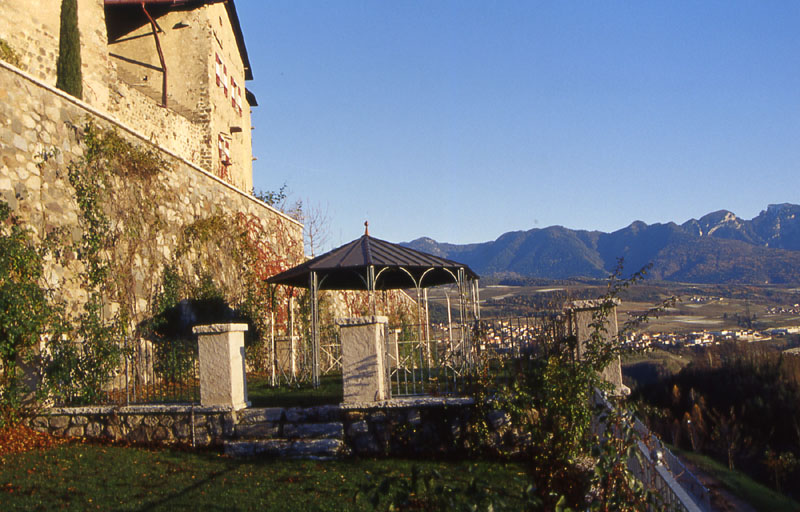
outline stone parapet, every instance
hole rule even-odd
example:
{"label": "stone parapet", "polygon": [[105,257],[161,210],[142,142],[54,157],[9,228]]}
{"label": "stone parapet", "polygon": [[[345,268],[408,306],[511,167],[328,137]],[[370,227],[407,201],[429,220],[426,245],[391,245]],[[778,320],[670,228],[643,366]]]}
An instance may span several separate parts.
{"label": "stone parapet", "polygon": [[[569,332],[577,338],[577,357],[582,357],[586,344],[591,338],[593,334],[593,324],[600,319],[596,316],[602,308],[606,308],[603,319],[604,329],[598,332],[604,343],[619,343],[618,336],[618,323],[616,309],[621,302],[617,299],[607,300],[583,300],[570,302],[564,306],[567,315]],[[613,386],[613,392],[617,395],[629,395],[630,389],[622,383],[621,362],[619,356],[616,356],[600,374],[602,378]]]}
{"label": "stone parapet", "polygon": [[384,316],[368,316],[337,319],[336,323],[340,326],[342,352],[343,390],[343,400],[345,404],[352,403],[381,401],[390,398],[390,388],[388,384],[388,376],[385,363],[385,334],[388,318]]}

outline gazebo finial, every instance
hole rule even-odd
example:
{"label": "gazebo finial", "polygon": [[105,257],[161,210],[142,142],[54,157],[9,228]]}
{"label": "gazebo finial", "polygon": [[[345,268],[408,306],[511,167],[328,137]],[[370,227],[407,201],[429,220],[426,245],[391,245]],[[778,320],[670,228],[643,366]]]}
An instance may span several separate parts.
{"label": "gazebo finial", "polygon": [[368,227],[369,224],[368,221],[366,221],[364,222],[365,228],[365,236],[369,236],[369,232]]}

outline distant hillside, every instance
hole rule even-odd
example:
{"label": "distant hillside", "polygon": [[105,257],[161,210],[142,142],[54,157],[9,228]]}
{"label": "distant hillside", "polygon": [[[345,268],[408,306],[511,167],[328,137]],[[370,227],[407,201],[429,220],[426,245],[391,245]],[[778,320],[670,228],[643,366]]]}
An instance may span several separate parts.
{"label": "distant hillside", "polygon": [[639,221],[612,233],[573,230],[558,226],[505,233],[495,241],[464,245],[441,243],[429,238],[420,238],[403,245],[465,263],[481,275],[512,273],[529,277],[560,279],[575,277],[604,278],[612,271],[619,257],[624,257],[626,270],[631,272],[653,262],[652,276],[662,280],[708,283],[777,283],[800,284],[800,205],[786,204],[771,205],[752,220],[745,220],[726,210],[709,213],[698,220],[692,219],[681,225],[673,223],[649,225]]}

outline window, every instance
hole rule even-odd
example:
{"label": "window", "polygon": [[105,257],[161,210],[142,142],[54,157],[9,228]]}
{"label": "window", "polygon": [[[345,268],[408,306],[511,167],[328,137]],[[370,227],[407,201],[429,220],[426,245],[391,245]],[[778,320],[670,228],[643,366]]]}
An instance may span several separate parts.
{"label": "window", "polygon": [[242,114],[242,90],[241,88],[233,77],[231,77],[231,103],[232,107],[238,114],[240,117]]}
{"label": "window", "polygon": [[226,165],[230,165],[230,141],[220,133],[218,140],[219,154],[220,161]]}
{"label": "window", "polygon": [[217,52],[215,55],[215,63],[216,85],[223,88],[223,92],[227,98],[228,93],[227,74],[227,68]]}
{"label": "window", "polygon": [[228,181],[230,177],[229,168],[232,164],[230,156],[230,140],[221,133],[218,136],[219,167],[218,176],[219,177]]}

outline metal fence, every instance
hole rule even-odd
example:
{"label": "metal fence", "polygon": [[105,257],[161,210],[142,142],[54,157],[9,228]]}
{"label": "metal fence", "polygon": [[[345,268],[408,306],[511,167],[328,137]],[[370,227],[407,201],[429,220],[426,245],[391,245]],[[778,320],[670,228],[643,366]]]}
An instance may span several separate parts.
{"label": "metal fence", "polygon": [[467,375],[472,363],[473,353],[471,343],[472,337],[466,327],[452,324],[448,325],[410,325],[388,328],[386,336],[386,367],[393,397],[407,396],[427,394],[432,395],[453,394],[463,389],[463,378]]}
{"label": "metal fence", "polygon": [[[642,476],[637,475],[641,481],[651,481],[650,473],[658,491],[664,489],[660,494],[666,501],[669,497],[670,502],[677,500],[686,501],[680,492],[687,493],[700,510],[711,510],[711,499],[710,492],[663,443],[658,437],[654,434],[640,421],[634,418],[633,428],[639,434],[638,448],[642,455],[641,459],[645,461]],[[673,479],[678,485],[679,489],[672,483]],[[685,506],[686,510],[697,510]]]}
{"label": "metal fence", "polygon": [[[466,379],[479,363],[489,363],[515,357],[543,357],[559,346],[557,340],[563,339],[565,326],[561,318],[554,314],[542,314],[537,316],[488,319],[467,325],[458,323],[389,325],[385,334],[386,346],[385,363],[392,396],[434,395],[455,394],[463,391]],[[328,329],[320,344],[320,371],[322,375],[342,372],[341,344],[337,329]]]}
{"label": "metal fence", "polygon": [[199,378],[198,345],[195,336],[182,339],[153,341],[142,339],[129,342],[124,351],[124,359],[118,373],[112,380],[106,395],[108,403],[123,405],[165,403],[200,403]]}
{"label": "metal fence", "polygon": [[476,352],[484,358],[493,359],[528,357],[546,357],[551,351],[558,350],[561,346],[561,342],[566,336],[566,325],[561,315],[554,313],[543,313],[535,316],[482,319],[475,326]]}

